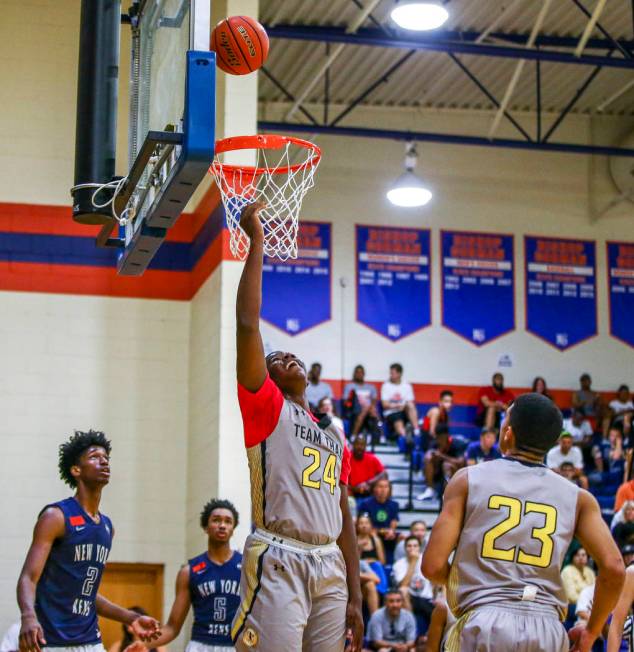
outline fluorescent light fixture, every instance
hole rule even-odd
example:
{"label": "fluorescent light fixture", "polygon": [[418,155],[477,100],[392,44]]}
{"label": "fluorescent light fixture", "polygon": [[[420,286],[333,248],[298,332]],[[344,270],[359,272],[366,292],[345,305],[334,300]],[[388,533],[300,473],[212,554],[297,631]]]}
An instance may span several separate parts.
{"label": "fluorescent light fixture", "polygon": [[447,21],[449,14],[447,10],[438,4],[431,2],[408,2],[404,4],[397,4],[390,14],[393,21],[401,28],[414,31],[426,31],[436,29],[443,25]]}
{"label": "fluorescent light fixture", "polygon": [[416,165],[418,156],[416,150],[415,143],[406,143],[405,171],[395,182],[386,194],[389,201],[394,205],[400,207],[418,207],[426,205],[432,198],[432,192],[425,186],[423,182],[413,171]]}

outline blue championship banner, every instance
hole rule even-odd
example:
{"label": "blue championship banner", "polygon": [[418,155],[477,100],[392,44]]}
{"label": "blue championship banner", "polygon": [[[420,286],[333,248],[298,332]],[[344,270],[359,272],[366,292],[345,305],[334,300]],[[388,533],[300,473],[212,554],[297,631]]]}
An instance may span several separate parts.
{"label": "blue championship banner", "polygon": [[610,331],[611,335],[629,345],[634,347],[634,321],[632,317],[634,313],[634,243],[608,242],[607,247],[609,297],[610,311]]}
{"label": "blue championship banner", "polygon": [[264,257],[262,286],[262,318],[290,335],[296,335],[331,319],[331,223],[300,222],[298,237],[298,258],[288,260],[283,262],[267,256]]}
{"label": "blue championship banner", "polygon": [[525,236],[526,287],[526,329],[560,350],[565,350],[597,334],[596,270],[594,241]]}
{"label": "blue championship banner", "polygon": [[442,273],[442,322],[444,326],[478,346],[482,345],[515,329],[514,282],[514,240],[512,235],[504,235],[469,232],[441,231]]}
{"label": "blue championship banner", "polygon": [[357,301],[357,320],[368,327],[393,341],[400,339],[430,325],[431,321],[430,290],[430,231],[422,229],[364,226],[356,225],[356,247],[357,269],[356,277]]}

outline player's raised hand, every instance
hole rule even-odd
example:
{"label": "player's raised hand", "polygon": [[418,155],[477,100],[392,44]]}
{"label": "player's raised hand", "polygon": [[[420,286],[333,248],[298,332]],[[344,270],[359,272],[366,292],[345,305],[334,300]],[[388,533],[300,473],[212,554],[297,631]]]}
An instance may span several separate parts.
{"label": "player's raised hand", "polygon": [[155,619],[149,616],[139,616],[130,625],[133,634],[143,641],[152,641],[157,639],[161,634],[160,623]]}
{"label": "player's raised hand", "polygon": [[349,652],[362,652],[363,642],[363,634],[364,630],[362,612],[360,606],[353,603],[354,602],[349,602],[346,611],[346,636],[350,643]]}
{"label": "player's raised hand", "polygon": [[262,241],[264,236],[263,227],[259,215],[260,211],[266,206],[263,202],[255,202],[245,206],[241,211],[240,224],[241,227],[252,242],[255,241]]}
{"label": "player's raised hand", "polygon": [[41,625],[35,616],[22,618],[21,627],[19,635],[19,648],[20,652],[41,652],[41,646],[47,645]]}

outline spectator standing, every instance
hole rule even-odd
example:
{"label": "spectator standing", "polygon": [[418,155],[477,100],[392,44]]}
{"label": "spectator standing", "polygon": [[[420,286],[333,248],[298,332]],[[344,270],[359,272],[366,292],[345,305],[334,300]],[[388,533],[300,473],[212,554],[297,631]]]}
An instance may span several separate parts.
{"label": "spectator standing", "polygon": [[380,421],[377,409],[377,390],[373,384],[365,382],[365,368],[361,365],[357,365],[353,372],[352,382],[345,384],[343,397],[345,412],[344,416],[350,420],[350,435],[352,439],[360,432],[365,431],[376,434],[380,427]]}
{"label": "spectator standing", "polygon": [[384,417],[398,438],[406,438],[406,424],[410,423],[414,435],[418,436],[420,432],[418,425],[418,416],[412,384],[402,380],[403,368],[400,363],[394,363],[390,366],[389,375],[389,381],[383,383],[381,390],[381,399]]}
{"label": "spectator standing", "polygon": [[612,400],[609,404],[611,424],[617,424],[621,425],[624,436],[628,436],[631,432],[632,418],[634,411],[634,403],[631,397],[629,386],[623,384],[618,389],[616,398]]}
{"label": "spectator standing", "polygon": [[625,502],[622,508],[622,521],[616,524],[616,525],[612,531],[613,536],[620,549],[621,549],[630,544],[634,544],[634,501],[629,500]]}
{"label": "spectator standing", "polygon": [[598,420],[601,410],[601,399],[599,394],[591,389],[592,379],[588,373],[584,373],[579,377],[580,389],[574,392],[572,396],[572,408],[582,408],[586,416]]}
{"label": "spectator standing", "polygon": [[416,624],[413,614],[404,608],[403,599],[399,591],[391,590],[386,595],[385,606],[374,613],[371,618],[368,625],[368,638],[372,649],[379,652],[406,652],[415,648],[416,636]]}
{"label": "spectator standing", "polygon": [[532,392],[541,394],[545,396],[551,400],[554,400],[551,394],[549,393],[545,379],[543,377],[537,376],[534,380],[532,384]]}
{"label": "spectator standing", "polygon": [[379,594],[377,590],[377,586],[381,581],[379,577],[373,570],[369,563],[361,558],[360,563],[360,577],[362,596],[370,617],[379,607]]}
{"label": "spectator standing", "polygon": [[573,446],[572,436],[567,431],[563,431],[560,436],[558,445],[551,448],[546,457],[546,466],[557,473],[561,474],[561,465],[569,461],[574,467],[575,471],[575,479],[579,479],[581,488],[588,489],[588,482],[587,478],[583,472],[583,458],[580,448]]}
{"label": "spectator standing", "polygon": [[584,548],[580,547],[574,554],[572,558],[571,563],[564,567],[561,573],[563,585],[567,600],[570,605],[576,605],[581,592],[585,587],[594,585],[596,578],[594,571],[588,565],[588,557]]}
{"label": "spectator standing", "polygon": [[427,526],[425,522],[421,520],[411,522],[409,534],[399,540],[396,546],[394,554],[394,562],[398,561],[406,556],[405,549],[405,541],[412,536],[415,536],[420,543],[421,555],[426,546],[428,538]]}
{"label": "spectator standing", "polygon": [[372,490],[372,496],[365,499],[359,503],[359,511],[367,513],[370,517],[372,524],[381,540],[385,549],[386,563],[391,564],[397,536],[396,529],[398,524],[399,514],[399,507],[398,503],[390,498],[391,488],[388,479],[381,479],[376,481]]}
{"label": "spectator standing", "polygon": [[634,500],[634,480],[630,480],[621,484],[618,489],[616,495],[615,499],[614,512],[618,512],[623,506],[625,502],[630,500]]}
{"label": "spectator standing", "polygon": [[350,493],[359,498],[366,497],[371,493],[374,483],[381,479],[385,479],[388,477],[384,466],[377,456],[366,450],[367,443],[364,435],[357,435],[352,443],[351,468],[348,487]]}
{"label": "spectator standing", "polygon": [[502,456],[496,443],[497,438],[497,434],[495,430],[491,428],[484,428],[481,433],[479,442],[471,442],[468,446],[465,453],[466,464],[470,466],[483,462],[498,459]]}
{"label": "spectator standing", "polygon": [[430,408],[427,412],[423,420],[422,431],[429,437],[433,439],[436,435],[436,429],[438,425],[449,426],[449,415],[453,405],[453,391],[446,389],[441,391],[438,404]]}
{"label": "spectator standing", "polygon": [[335,414],[332,398],[327,397],[320,399],[317,406],[316,415],[320,417],[328,416],[333,424],[340,430],[345,439],[344,425],[340,417]]}
{"label": "spectator standing", "polygon": [[410,535],[405,541],[406,556],[395,562],[392,569],[393,578],[403,598],[405,608],[411,611],[415,616],[423,620],[424,625],[420,633],[425,633],[428,629],[434,605],[433,601],[434,593],[432,584],[421,572],[422,551],[418,538]]}
{"label": "spectator standing", "polygon": [[436,432],[436,441],[432,448],[425,454],[424,463],[424,472],[427,488],[417,499],[422,500],[437,498],[437,489],[442,493],[445,483],[461,468],[465,465],[465,459],[460,449],[450,436],[446,426],[438,426]]}
{"label": "spectator standing", "polygon": [[316,411],[320,400],[324,398],[333,398],[332,388],[328,383],[321,381],[322,365],[318,362],[313,362],[307,375],[308,382],[305,394],[312,412]]}
{"label": "spectator standing", "polygon": [[513,393],[504,388],[504,378],[502,374],[498,372],[492,376],[492,385],[487,387],[483,387],[479,390],[478,397],[478,403],[476,415],[476,421],[480,426],[491,428],[500,424],[502,415],[508,408],[510,404],[514,399]]}

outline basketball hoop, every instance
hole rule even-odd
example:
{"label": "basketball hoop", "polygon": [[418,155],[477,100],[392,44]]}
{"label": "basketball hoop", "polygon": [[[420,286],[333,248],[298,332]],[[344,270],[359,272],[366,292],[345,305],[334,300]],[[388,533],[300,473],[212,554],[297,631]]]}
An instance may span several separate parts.
{"label": "basketball hoop", "polygon": [[254,135],[228,138],[217,142],[215,150],[217,155],[232,151],[252,149],[256,151],[255,166],[229,165],[215,159],[210,169],[220,190],[230,233],[230,249],[234,256],[241,260],[245,259],[249,250],[249,239],[239,224],[242,209],[248,204],[259,201],[267,206],[259,212],[264,230],[264,255],[285,260],[297,257],[298,216],[304,196],[314,184],[314,174],[321,157],[321,149],[315,145],[302,139],[277,135]]}

